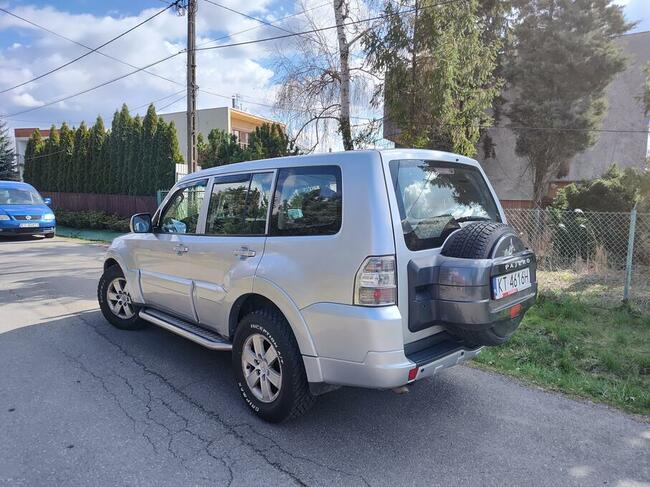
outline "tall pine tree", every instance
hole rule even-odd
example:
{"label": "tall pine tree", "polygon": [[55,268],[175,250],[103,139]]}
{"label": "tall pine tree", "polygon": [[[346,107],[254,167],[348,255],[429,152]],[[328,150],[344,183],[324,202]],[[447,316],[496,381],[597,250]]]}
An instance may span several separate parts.
{"label": "tall pine tree", "polygon": [[31,135],[27,143],[25,153],[24,170],[23,179],[38,189],[41,187],[42,165],[44,143],[39,130],[35,129]]}
{"label": "tall pine tree", "polygon": [[476,153],[481,127],[493,123],[488,111],[499,92],[501,82],[495,75],[497,68],[497,58],[501,44],[501,37],[486,35],[490,27],[485,21],[485,12],[479,0],[469,0],[441,5],[434,0],[415,0],[409,5],[414,11],[408,15],[400,15],[401,7],[388,0],[384,8],[387,19],[381,29],[372,29],[366,37],[365,44],[370,64],[376,71],[386,73],[383,88],[383,101],[389,129],[402,145],[447,150],[472,156]]}
{"label": "tall pine tree", "polygon": [[71,187],[72,171],[72,163],[74,147],[74,131],[64,122],[59,130],[59,150],[55,171],[56,191],[69,192],[75,189]]}
{"label": "tall pine tree", "polygon": [[88,184],[89,180],[88,167],[88,145],[89,131],[83,121],[75,133],[73,154],[72,159],[71,181],[69,183],[69,191],[83,193],[88,192]]}
{"label": "tall pine tree", "polygon": [[7,132],[5,121],[0,121],[0,180],[14,180],[18,178],[18,175],[16,171],[15,153],[10,139]]}
{"label": "tall pine tree", "polygon": [[[614,77],[625,68],[625,58],[614,40],[632,27],[624,20],[623,7],[613,4],[612,0],[515,0],[516,19],[514,55],[508,70],[513,96],[506,112],[511,121],[516,137],[516,151],[518,155],[527,158],[532,169],[535,203],[541,204],[553,180],[567,173],[571,159],[595,143],[597,134],[591,130],[598,128],[606,111],[605,90]],[[530,130],[525,127],[543,127],[557,130]]]}
{"label": "tall pine tree", "polygon": [[104,181],[104,175],[107,170],[107,166],[105,156],[105,143],[107,135],[102,117],[98,116],[94,124],[90,130],[88,138],[88,192],[95,193],[100,193],[105,192]]}
{"label": "tall pine tree", "polygon": [[133,195],[139,194],[139,182],[142,177],[142,171],[143,169],[141,157],[142,151],[142,132],[143,128],[142,123],[142,118],[138,115],[131,120],[130,126],[128,150],[126,165],[126,173],[128,185],[128,194]]}
{"label": "tall pine tree", "polygon": [[42,180],[41,184],[43,190],[50,191],[57,191],[57,171],[59,151],[59,135],[58,130],[54,124],[50,128],[48,137],[44,145],[44,152],[42,160],[43,168]]}

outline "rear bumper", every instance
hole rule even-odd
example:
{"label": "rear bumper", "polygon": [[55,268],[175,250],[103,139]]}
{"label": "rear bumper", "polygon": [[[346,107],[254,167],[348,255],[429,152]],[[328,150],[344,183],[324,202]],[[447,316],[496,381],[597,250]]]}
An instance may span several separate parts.
{"label": "rear bumper", "polygon": [[468,349],[443,332],[404,346],[403,320],[397,306],[373,308],[327,303],[318,303],[302,310],[318,355],[303,357],[309,382],[380,389],[394,388],[433,375],[442,370],[470,359],[479,353],[480,349]]}
{"label": "rear bumper", "polygon": [[[405,354],[403,350],[391,352],[369,352],[365,360],[361,363],[320,357],[303,357],[308,376],[323,378],[320,382],[335,385],[381,389],[389,389],[405,385],[427,377],[430,377],[445,369],[459,364],[471,359],[479,353],[481,349],[470,350],[461,348],[419,364],[409,359]],[[409,371],[416,369],[415,378],[409,378]]]}

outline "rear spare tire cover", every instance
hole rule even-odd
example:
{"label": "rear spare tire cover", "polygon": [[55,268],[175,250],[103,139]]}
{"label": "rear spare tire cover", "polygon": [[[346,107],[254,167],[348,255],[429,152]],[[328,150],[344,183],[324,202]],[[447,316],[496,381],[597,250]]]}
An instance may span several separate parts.
{"label": "rear spare tire cover", "polygon": [[[445,242],[441,251],[443,256],[472,259],[491,259],[499,257],[508,257],[526,249],[515,230],[506,224],[493,222],[478,222],[469,224],[452,234]],[[518,327],[524,315],[522,314],[514,318],[493,323],[491,327],[481,330],[468,330],[453,326],[448,327],[448,331],[464,341],[468,346],[493,346],[502,344],[507,341]]]}
{"label": "rear spare tire cover", "polygon": [[473,259],[487,259],[513,255],[525,249],[521,240],[513,228],[503,223],[489,222],[478,222],[469,224],[451,234],[445,242],[441,252],[443,256]]}

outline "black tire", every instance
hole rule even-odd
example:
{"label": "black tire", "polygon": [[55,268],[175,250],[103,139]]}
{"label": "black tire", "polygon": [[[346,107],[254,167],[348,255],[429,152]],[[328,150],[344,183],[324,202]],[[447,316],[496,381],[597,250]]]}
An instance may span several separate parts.
{"label": "black tire", "polygon": [[[470,224],[453,233],[445,242],[441,252],[444,256],[471,259],[485,259],[498,257],[523,250],[524,246],[516,232],[506,224],[493,222],[479,222]],[[492,327],[484,330],[469,330],[454,326],[447,327],[449,332],[456,336],[470,346],[497,346],[506,342],[516,330],[521,322],[523,315],[513,318],[494,323]]]}
{"label": "black tire", "polygon": [[45,238],[51,239],[55,237],[55,233],[53,232],[51,233],[49,233],[45,234]]}
{"label": "black tire", "polygon": [[[279,311],[269,308],[264,308],[253,311],[242,318],[235,333],[233,342],[232,361],[236,382],[243,399],[253,412],[265,421],[276,423],[302,415],[313,405],[315,398],[310,392],[300,350],[288,323]],[[264,402],[258,399],[249,386],[245,378],[242,359],[245,341],[254,334],[263,335],[275,348],[281,369],[281,386],[277,392],[277,397],[271,402]]]}
{"label": "black tire", "polygon": [[100,307],[103,315],[107,321],[117,328],[124,330],[134,330],[139,329],[145,326],[145,322],[139,318],[137,306],[133,305],[134,313],[132,317],[125,319],[115,314],[110,308],[108,300],[108,292],[110,284],[117,278],[124,278],[124,274],[118,265],[114,265],[107,268],[104,272],[99,281],[97,293]]}
{"label": "black tire", "polygon": [[504,237],[509,235],[513,237],[513,242],[517,242],[517,250],[522,250],[523,246],[518,236],[514,230],[506,224],[493,222],[480,222],[467,225],[461,229],[451,234],[445,242],[441,252],[443,256],[473,259],[484,259],[497,257],[498,252],[493,252],[497,243]]}

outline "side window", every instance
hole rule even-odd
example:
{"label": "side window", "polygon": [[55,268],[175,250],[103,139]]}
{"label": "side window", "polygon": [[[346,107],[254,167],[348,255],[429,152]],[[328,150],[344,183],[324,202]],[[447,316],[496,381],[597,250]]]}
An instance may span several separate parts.
{"label": "side window", "polygon": [[206,234],[215,235],[260,235],[265,233],[268,208],[273,175],[272,173],[252,174],[228,176],[216,179],[211,192],[206,227]]}
{"label": "side window", "polygon": [[204,198],[207,180],[202,180],[193,185],[178,190],[174,194],[161,215],[159,226],[159,232],[164,233],[193,234],[197,232],[200,211]]}
{"label": "side window", "polygon": [[271,226],[271,235],[282,236],[317,235],[331,235],[337,233],[341,227],[342,201],[341,172],[339,166],[316,166],[312,167],[285,168],[279,171],[278,180],[274,198],[274,202]]}
{"label": "side window", "polygon": [[266,224],[271,194],[271,190],[273,179],[273,173],[260,173],[252,175],[248,198],[247,213],[245,216],[245,224],[249,234],[264,234],[266,231]]}

